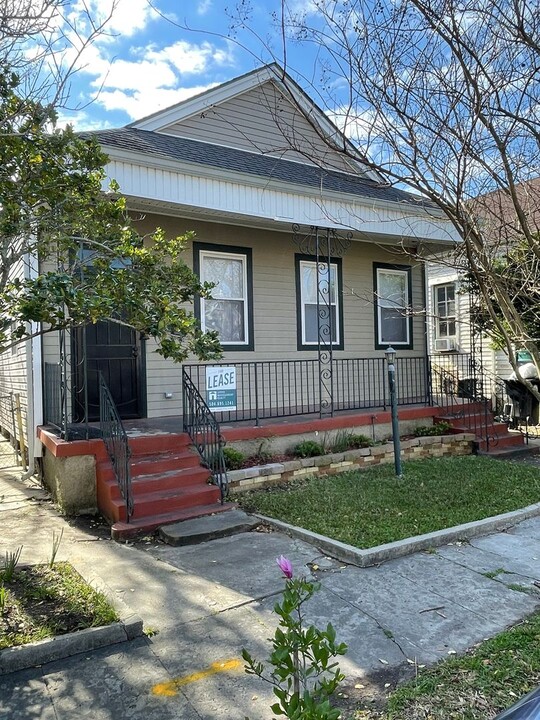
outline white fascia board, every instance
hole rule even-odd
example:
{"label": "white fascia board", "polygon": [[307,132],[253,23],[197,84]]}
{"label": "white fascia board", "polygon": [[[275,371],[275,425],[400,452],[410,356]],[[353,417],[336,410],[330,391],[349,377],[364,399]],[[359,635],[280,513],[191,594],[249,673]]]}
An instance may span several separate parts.
{"label": "white fascia board", "polygon": [[[429,212],[418,207],[326,190],[321,197],[311,188],[252,175],[162,158],[143,156],[128,151],[104,147],[110,159],[108,174],[119,182],[121,192],[129,196],[157,201],[161,200],[180,204],[174,193],[159,195],[144,187],[144,172],[151,169],[168,173],[171,177],[163,179],[162,188],[169,184],[170,190],[195,178],[199,185],[201,179],[230,189],[231,183],[241,187],[242,207],[232,207],[207,198],[213,194],[208,192],[199,197],[182,196],[183,204],[203,209],[229,211],[260,218],[273,219],[277,222],[297,222],[305,225],[314,224],[324,227],[337,227],[355,232],[399,236],[420,241],[454,244],[456,240],[448,223],[436,208]],[[252,205],[248,206],[248,197],[253,191],[257,193]],[[134,174],[137,178],[138,188],[130,182]]]}

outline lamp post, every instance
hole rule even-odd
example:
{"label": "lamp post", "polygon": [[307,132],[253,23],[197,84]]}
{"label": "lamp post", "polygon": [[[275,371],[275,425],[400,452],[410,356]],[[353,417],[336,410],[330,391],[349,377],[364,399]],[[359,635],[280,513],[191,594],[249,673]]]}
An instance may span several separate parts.
{"label": "lamp post", "polygon": [[388,378],[390,393],[391,414],[392,422],[392,430],[394,450],[394,457],[395,473],[397,477],[402,477],[401,456],[397,406],[395,368],[396,351],[390,346],[385,351],[385,355],[388,367]]}

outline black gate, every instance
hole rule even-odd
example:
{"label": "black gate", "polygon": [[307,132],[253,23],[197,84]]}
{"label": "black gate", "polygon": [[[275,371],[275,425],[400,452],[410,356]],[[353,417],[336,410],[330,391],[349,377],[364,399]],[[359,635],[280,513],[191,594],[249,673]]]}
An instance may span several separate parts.
{"label": "black gate", "polygon": [[88,421],[99,421],[99,373],[101,373],[105,382],[109,389],[121,419],[132,419],[144,416],[143,398],[144,378],[144,351],[143,342],[136,331],[129,327],[118,323],[104,321],[88,325],[74,333],[74,377],[73,400],[74,422],[81,422],[85,421],[84,410],[88,406]]}

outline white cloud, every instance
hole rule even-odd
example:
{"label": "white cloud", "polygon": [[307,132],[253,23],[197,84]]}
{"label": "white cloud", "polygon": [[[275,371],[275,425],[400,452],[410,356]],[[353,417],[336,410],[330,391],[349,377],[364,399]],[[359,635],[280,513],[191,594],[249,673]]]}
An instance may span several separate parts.
{"label": "white cloud", "polygon": [[199,86],[188,88],[170,88],[152,87],[130,93],[117,89],[112,91],[104,90],[100,93],[96,101],[108,111],[121,110],[127,113],[131,119],[141,118],[159,110],[168,107],[214,87],[217,83],[213,83],[206,86]]}
{"label": "white cloud", "polygon": [[144,29],[152,18],[158,17],[147,0],[78,0],[72,4],[67,18],[74,27],[80,26],[82,24],[87,25],[88,15],[93,18],[95,24],[106,21],[106,31],[112,35],[120,33],[124,36],[130,36]]}
{"label": "white cloud", "polygon": [[56,125],[59,128],[65,128],[68,124],[78,131],[87,131],[98,130],[113,126],[113,123],[99,119],[94,118],[85,111],[72,112],[60,113]]}
{"label": "white cloud", "polygon": [[212,0],[201,0],[198,4],[197,9],[197,13],[200,15],[204,15],[208,13],[212,6]]}

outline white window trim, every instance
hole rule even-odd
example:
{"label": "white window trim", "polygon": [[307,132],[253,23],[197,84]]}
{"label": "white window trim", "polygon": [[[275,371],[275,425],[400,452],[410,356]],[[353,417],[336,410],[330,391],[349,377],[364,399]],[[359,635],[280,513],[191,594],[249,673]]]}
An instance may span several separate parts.
{"label": "white window trim", "polygon": [[[377,312],[377,345],[400,346],[407,346],[411,344],[411,333],[410,320],[408,312],[408,299],[410,295],[410,274],[408,269],[380,268],[376,268],[377,287],[376,290]],[[390,342],[382,339],[382,318],[381,316],[383,307],[392,307],[401,308],[401,306],[395,305],[382,305],[383,298],[379,295],[380,279],[380,273],[405,276],[405,294],[406,302],[402,309],[405,311],[406,329],[406,335],[407,339],[403,341],[394,340]]]}
{"label": "white window trim", "polygon": [[[204,258],[209,257],[239,260],[242,262],[243,276],[243,284],[244,296],[235,298],[219,298],[223,300],[243,301],[244,305],[244,341],[229,340],[231,341],[218,340],[222,346],[247,346],[250,344],[249,329],[249,313],[248,290],[247,263],[247,254],[221,252],[217,251],[199,250],[199,264],[201,277],[201,281],[205,283],[204,270]],[[205,320],[205,309],[206,299],[201,297],[200,302],[200,317],[201,327],[204,332],[207,330]]]}
{"label": "white window trim", "polygon": [[[304,302],[302,291],[303,287],[302,282],[302,268],[305,266],[314,266],[317,271],[317,261],[299,260],[300,286],[301,329],[302,345],[316,347],[318,346],[318,341],[306,341],[306,334],[305,311],[305,304],[313,304]],[[335,280],[336,284],[335,291],[335,302],[330,304],[337,309],[335,313],[336,319],[336,324],[335,333],[336,339],[331,343],[334,347],[340,345],[341,340],[340,315],[340,303],[339,272],[337,263],[330,263],[330,268],[335,268]],[[330,279],[332,271],[330,269]],[[318,287],[316,290],[318,294]]]}
{"label": "white window trim", "polygon": [[[457,315],[456,286],[455,282],[450,281],[448,282],[443,282],[432,285],[432,295],[435,335],[435,339],[446,339],[455,340],[457,335]],[[454,291],[454,303],[455,311],[453,316],[448,315],[446,316],[440,316],[438,312],[438,307],[439,305],[437,297],[437,291],[442,287],[453,287]],[[454,317],[455,333],[452,335],[440,335],[439,326],[439,322],[442,320],[448,322],[448,317]]]}

